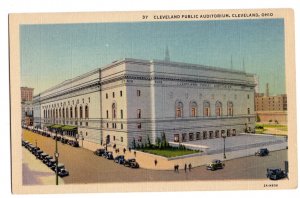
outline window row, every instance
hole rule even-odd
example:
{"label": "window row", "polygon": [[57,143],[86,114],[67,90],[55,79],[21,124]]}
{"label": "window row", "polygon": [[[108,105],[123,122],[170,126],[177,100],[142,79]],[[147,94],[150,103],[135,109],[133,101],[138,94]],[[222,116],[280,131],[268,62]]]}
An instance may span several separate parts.
{"label": "window row", "polygon": [[[136,90],[137,92],[136,91],[137,95],[137,96],[141,96],[141,90]],[[119,95],[121,98],[123,95],[123,94],[122,90],[120,90]],[[115,92],[112,92],[112,98],[115,98],[116,95]],[[109,94],[107,92],[105,95],[106,100],[107,99],[109,98]]]}
{"label": "window row", "polygon": [[[176,101],[175,106],[175,114],[177,118],[183,117],[183,103],[179,101]],[[198,106],[196,102],[190,102],[190,106],[189,110],[190,114],[190,117],[197,117],[198,115]],[[203,115],[204,117],[208,117],[211,116],[210,103],[211,102],[205,101],[204,100],[203,107]],[[222,104],[219,100],[215,104],[215,115],[217,116],[221,116],[223,115],[223,111]],[[230,101],[228,101],[227,104],[227,116],[233,116],[233,103]]]}
{"label": "window row", "polygon": [[207,131],[192,133],[186,133],[178,134],[174,134],[174,138],[173,141],[176,142],[184,142],[188,141],[201,140],[217,138],[225,137],[236,136],[236,129],[226,129],[228,130],[224,130],[218,131],[220,130],[211,131]]}
{"label": "window row", "polygon": [[[41,107],[44,109],[53,108],[60,107],[68,105],[74,105],[75,103],[78,104],[80,103],[80,99],[76,99],[78,100],[74,100],[65,102],[55,103],[57,104],[45,105]],[[82,103],[85,103],[85,99],[83,98],[81,99]],[[89,104],[91,100],[89,96],[88,98],[88,102]]]}
{"label": "window row", "polygon": [[[65,108],[43,110],[44,118],[52,118],[56,119],[63,118],[78,118],[78,112],[79,114],[79,118],[81,119],[83,118],[88,119],[89,117],[89,107],[86,105],[85,107],[81,106],[78,108],[77,106],[68,108],[69,107]],[[83,113],[84,111],[84,115],[83,117]]]}

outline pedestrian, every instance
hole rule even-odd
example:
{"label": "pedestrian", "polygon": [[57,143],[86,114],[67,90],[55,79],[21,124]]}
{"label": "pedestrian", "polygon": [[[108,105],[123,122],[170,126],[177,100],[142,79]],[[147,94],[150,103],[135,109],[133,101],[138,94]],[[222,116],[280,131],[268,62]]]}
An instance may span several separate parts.
{"label": "pedestrian", "polygon": [[126,151],[126,148],[123,149],[124,155]]}
{"label": "pedestrian", "polygon": [[154,163],[156,167],[157,164],[157,160],[155,158]]}
{"label": "pedestrian", "polygon": [[186,173],[187,170],[187,164],[185,164],[184,169]]}
{"label": "pedestrian", "polygon": [[188,166],[189,170],[190,172],[192,168],[192,167],[191,163],[190,162]]}
{"label": "pedestrian", "polygon": [[136,158],[136,151],[134,151],[134,155]]}
{"label": "pedestrian", "polygon": [[129,146],[129,152],[131,152],[131,148]]}
{"label": "pedestrian", "polygon": [[179,166],[178,163],[176,168],[178,173],[179,173]]}

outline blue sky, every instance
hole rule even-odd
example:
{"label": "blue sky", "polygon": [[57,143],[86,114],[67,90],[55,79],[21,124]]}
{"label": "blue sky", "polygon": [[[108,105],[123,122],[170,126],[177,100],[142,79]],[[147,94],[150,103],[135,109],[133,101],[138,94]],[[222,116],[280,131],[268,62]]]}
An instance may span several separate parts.
{"label": "blue sky", "polygon": [[269,83],[271,95],[285,93],[284,47],[284,19],[261,19],[259,20],[244,20],[165,22],[121,23],[68,24],[32,25],[21,25],[20,30],[21,56],[21,85],[35,88],[34,95],[61,82],[96,68],[99,68],[124,57],[150,60],[155,59],[164,59],[166,45],[168,45],[171,61],[192,63],[225,68],[231,68],[231,55],[233,62],[233,69],[242,70],[242,63],[244,58],[246,72],[258,74],[260,83],[260,92],[264,92],[265,84]]}

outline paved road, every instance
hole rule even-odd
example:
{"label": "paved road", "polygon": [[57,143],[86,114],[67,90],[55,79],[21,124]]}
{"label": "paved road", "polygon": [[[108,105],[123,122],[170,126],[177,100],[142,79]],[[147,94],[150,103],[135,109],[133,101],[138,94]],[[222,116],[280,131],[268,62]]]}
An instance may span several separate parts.
{"label": "paved road", "polygon": [[[263,157],[252,156],[226,161],[226,165],[223,170],[213,171],[207,171],[204,166],[194,167],[191,172],[186,173],[181,169],[178,174],[171,170],[158,170],[136,169],[131,169],[117,164],[112,161],[96,156],[90,151],[85,149],[72,147],[58,142],[58,146],[60,155],[59,159],[60,163],[64,163],[66,167],[70,172],[70,176],[63,178],[63,179],[66,184],[73,183],[90,183],[113,182],[137,182],[141,181],[145,182],[150,181],[172,181],[213,180],[236,179],[266,179],[266,169],[269,167],[277,167],[284,168],[284,161],[287,160],[287,151],[285,150],[271,152],[269,156]],[[47,138],[31,132],[25,131],[23,133],[23,138],[33,143],[37,140],[38,146],[45,152],[53,155],[55,146],[55,141],[51,138]]]}

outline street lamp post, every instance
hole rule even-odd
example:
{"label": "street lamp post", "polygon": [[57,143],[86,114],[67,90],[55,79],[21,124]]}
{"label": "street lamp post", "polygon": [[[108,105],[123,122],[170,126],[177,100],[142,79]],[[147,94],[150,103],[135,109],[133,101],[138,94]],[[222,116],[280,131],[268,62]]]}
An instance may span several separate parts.
{"label": "street lamp post", "polygon": [[55,168],[56,176],[56,185],[58,185],[58,159],[59,155],[58,151],[57,138],[57,130],[55,130],[56,135],[55,142],[55,153],[54,153],[56,164],[56,170]]}
{"label": "street lamp post", "polygon": [[224,133],[222,133],[222,137],[224,141],[224,154],[223,158],[226,159],[225,148],[225,144],[226,134]]}
{"label": "street lamp post", "polygon": [[[37,152],[37,140],[35,140],[35,144],[36,150]],[[38,159],[37,155],[36,154],[36,159]]]}

